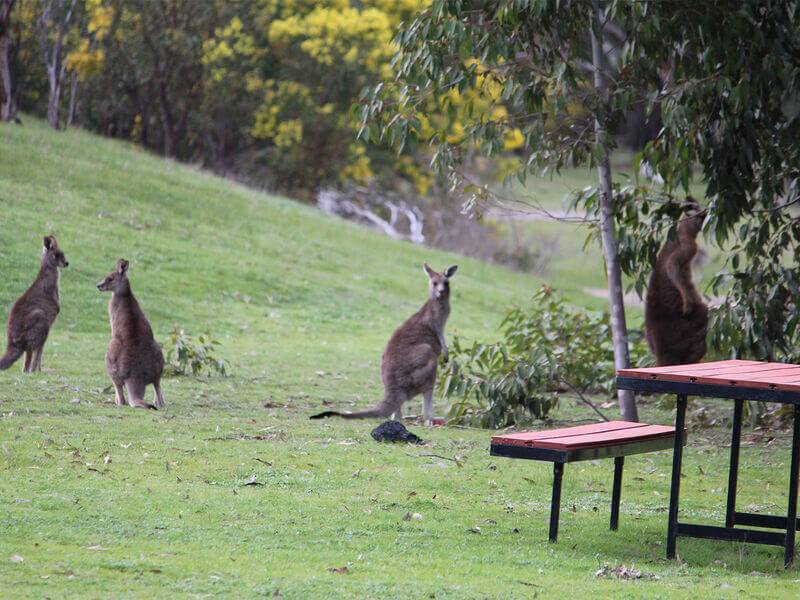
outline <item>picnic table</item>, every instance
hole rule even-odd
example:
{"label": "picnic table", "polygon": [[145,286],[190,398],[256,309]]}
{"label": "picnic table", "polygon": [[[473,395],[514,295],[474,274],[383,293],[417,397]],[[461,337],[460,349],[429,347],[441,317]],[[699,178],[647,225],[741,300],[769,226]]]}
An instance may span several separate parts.
{"label": "picnic table", "polygon": [[[797,518],[798,472],[800,465],[800,365],[742,360],[721,361],[662,367],[621,369],[617,371],[617,388],[637,391],[676,394],[675,431],[684,431],[688,396],[734,400],[725,526],[712,526],[678,522],[679,497],[683,446],[679,436],[675,436],[668,521],[667,558],[675,558],[677,537],[690,537],[764,544],[784,547],[785,566],[793,564],[796,531],[800,523]],[[743,406],[745,400],[793,405],[793,426],[791,460],[789,472],[788,506],[785,516],[740,512],[736,510],[736,501]],[[783,530],[779,532],[737,527],[737,525]]]}

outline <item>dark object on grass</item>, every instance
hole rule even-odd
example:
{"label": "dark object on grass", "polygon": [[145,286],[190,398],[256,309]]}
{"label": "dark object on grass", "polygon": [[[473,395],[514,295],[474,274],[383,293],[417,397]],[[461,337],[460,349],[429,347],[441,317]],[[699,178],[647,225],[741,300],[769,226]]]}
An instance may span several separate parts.
{"label": "dark object on grass", "polygon": [[416,435],[408,431],[404,425],[398,421],[394,420],[389,420],[382,423],[372,430],[371,435],[376,441],[397,442],[405,442],[417,444],[422,444],[426,443]]}

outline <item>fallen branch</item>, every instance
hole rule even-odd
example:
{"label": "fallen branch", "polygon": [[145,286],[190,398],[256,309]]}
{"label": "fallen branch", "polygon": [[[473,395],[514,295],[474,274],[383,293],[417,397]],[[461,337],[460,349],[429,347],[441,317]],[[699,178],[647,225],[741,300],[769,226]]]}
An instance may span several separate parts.
{"label": "fallen branch", "polygon": [[611,421],[587,398],[572,384],[565,378],[561,376],[561,381],[571,389],[575,393],[576,393],[581,401],[589,406],[606,422]]}

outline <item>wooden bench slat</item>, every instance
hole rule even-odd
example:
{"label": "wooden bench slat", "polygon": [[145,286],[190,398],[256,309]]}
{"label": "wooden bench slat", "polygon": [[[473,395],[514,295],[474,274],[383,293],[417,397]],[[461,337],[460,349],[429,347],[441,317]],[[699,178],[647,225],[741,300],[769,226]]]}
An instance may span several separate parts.
{"label": "wooden bench slat", "polygon": [[610,421],[607,422],[563,428],[546,430],[518,432],[515,433],[492,436],[492,443],[511,443],[507,440],[516,440],[529,441],[559,437],[566,435],[582,435],[634,428],[639,428],[645,426],[646,424],[621,421]]}
{"label": "wooden bench slat", "polygon": [[674,436],[674,428],[669,426],[653,425],[620,421],[613,421],[604,423],[543,431],[523,432],[496,436],[492,436],[492,443],[496,444],[561,449],[596,447],[670,437]]}
{"label": "wooden bench slat", "polygon": [[634,430],[611,432],[600,434],[592,434],[576,437],[572,436],[536,441],[533,445],[538,447],[569,450],[575,448],[584,448],[610,446],[656,439],[670,438],[674,437],[674,427],[654,425]]}

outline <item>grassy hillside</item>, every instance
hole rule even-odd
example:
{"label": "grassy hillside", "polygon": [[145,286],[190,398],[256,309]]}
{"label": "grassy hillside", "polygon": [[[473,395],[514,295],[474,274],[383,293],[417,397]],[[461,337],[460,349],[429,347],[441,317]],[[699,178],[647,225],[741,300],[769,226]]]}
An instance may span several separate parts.
{"label": "grassy hillside", "polygon": [[[541,283],[533,278],[387,238],[289,201],[250,190],[183,165],[166,162],[129,146],[76,131],[53,133],[44,124],[27,119],[24,126],[0,125],[0,319],[38,270],[41,236],[54,232],[71,265],[62,273],[62,310],[44,350],[43,373],[22,376],[19,364],[0,374],[0,598],[486,598],[577,597],[679,598],[794,597],[796,569],[784,572],[779,549],[680,540],[679,553],[688,562],[663,560],[670,453],[657,453],[628,461],[619,533],[606,530],[612,471],[610,461],[583,463],[566,470],[559,544],[545,543],[551,479],[549,466],[489,458],[489,432],[447,427],[409,426],[430,443],[424,447],[378,445],[368,435],[375,422],[307,421],[328,400],[343,408],[370,405],[380,397],[379,358],[389,333],[426,299],[423,260],[440,269],[457,262],[448,335],[457,330],[463,337],[492,336],[506,306],[529,296]],[[168,410],[156,412],[114,407],[102,361],[108,341],[107,296],[94,288],[120,257],[131,259],[130,282],[161,341],[174,326],[220,339],[220,355],[232,362],[230,378],[168,378],[163,385]],[[725,481],[724,430],[695,431],[685,461],[684,512],[714,523],[722,518]],[[783,434],[767,447],[747,434],[742,457],[740,504],[781,505],[788,455]],[[633,565],[651,576],[633,582],[595,576],[599,566]],[[644,419],[666,423],[671,412],[652,401],[642,406]],[[565,279],[573,301],[581,301],[580,286]],[[567,403],[559,415],[587,416]]]}

